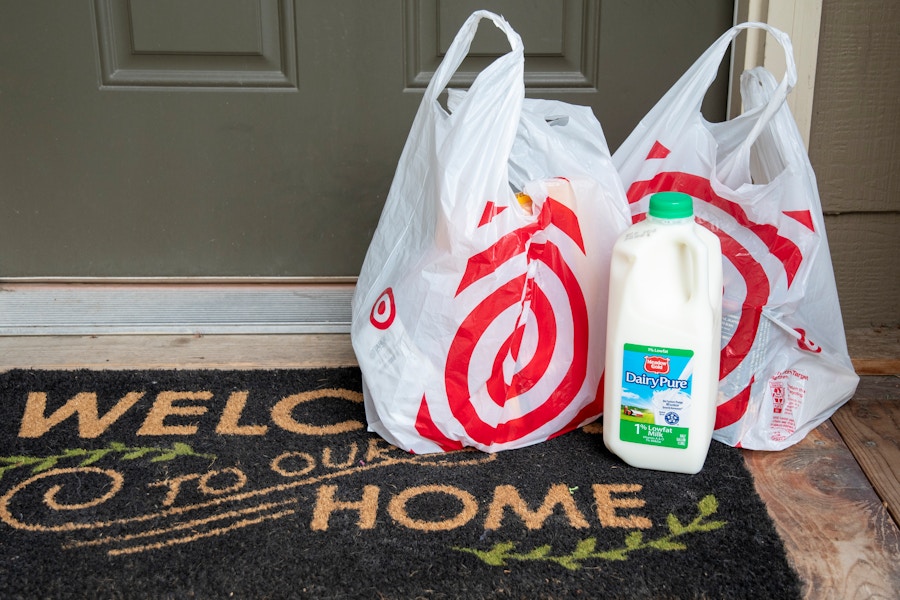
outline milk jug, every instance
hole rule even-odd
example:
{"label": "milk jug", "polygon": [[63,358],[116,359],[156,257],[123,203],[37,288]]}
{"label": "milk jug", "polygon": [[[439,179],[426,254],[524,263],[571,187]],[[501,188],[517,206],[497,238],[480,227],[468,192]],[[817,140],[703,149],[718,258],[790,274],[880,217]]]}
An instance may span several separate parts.
{"label": "milk jug", "polygon": [[631,226],[618,238],[613,251],[610,276],[604,394],[603,435],[605,445],[628,464],[641,468],[694,474],[702,470],[714,429],[718,387],[723,285],[721,247],[717,236],[694,222],[692,197],[678,192],[662,192],[651,195],[648,218]]}

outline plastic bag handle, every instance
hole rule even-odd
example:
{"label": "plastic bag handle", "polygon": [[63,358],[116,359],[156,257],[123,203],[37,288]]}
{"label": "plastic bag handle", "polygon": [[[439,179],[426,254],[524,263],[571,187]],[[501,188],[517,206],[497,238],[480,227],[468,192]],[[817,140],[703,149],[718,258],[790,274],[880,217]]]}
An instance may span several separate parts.
{"label": "plastic bag handle", "polygon": [[786,71],[770,103],[777,106],[772,110],[773,113],[797,83],[797,75],[792,46],[789,36],[781,30],[762,22],[746,22],[734,26],[727,31],[715,42],[708,49],[695,64],[695,68],[699,68],[702,72],[693,76],[701,76],[704,83],[701,87],[703,92],[697,99],[698,106],[715,78],[718,68],[727,49],[734,40],[743,30],[755,29],[763,29],[775,38],[782,47],[785,53]]}
{"label": "plastic bag handle", "polygon": [[793,54],[792,44],[788,35],[782,31],[765,23],[755,22],[748,22],[734,26],[720,38],[716,45],[723,43],[719,59],[720,63],[725,50],[742,30],[756,28],[765,30],[777,40],[784,50],[786,67],[785,74],[763,108],[752,129],[736,151],[732,153],[720,167],[719,171],[728,171],[737,160],[744,161],[748,160],[750,148],[784,103],[789,92],[793,89],[797,82],[797,72]]}
{"label": "plastic bag handle", "polygon": [[490,19],[496,27],[505,33],[512,49],[506,56],[512,55],[516,59],[524,61],[524,46],[520,36],[503,17],[486,10],[478,10],[470,15],[458,32],[446,53],[444,58],[434,74],[425,92],[425,96],[434,103],[447,86],[451,78],[456,72],[468,54],[480,21],[485,18]]}

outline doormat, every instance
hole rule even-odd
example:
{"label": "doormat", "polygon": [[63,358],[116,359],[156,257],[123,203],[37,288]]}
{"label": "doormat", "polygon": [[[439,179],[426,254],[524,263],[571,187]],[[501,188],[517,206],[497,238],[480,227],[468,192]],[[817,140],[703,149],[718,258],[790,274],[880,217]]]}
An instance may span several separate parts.
{"label": "doormat", "polygon": [[704,470],[694,477],[629,468],[604,449],[599,423],[534,446],[493,454],[467,450],[441,455],[415,455],[396,449],[366,430],[359,369],[338,369],[261,371],[13,371],[0,375],[0,597],[207,598],[798,598],[801,587],[738,451],[714,441]]}

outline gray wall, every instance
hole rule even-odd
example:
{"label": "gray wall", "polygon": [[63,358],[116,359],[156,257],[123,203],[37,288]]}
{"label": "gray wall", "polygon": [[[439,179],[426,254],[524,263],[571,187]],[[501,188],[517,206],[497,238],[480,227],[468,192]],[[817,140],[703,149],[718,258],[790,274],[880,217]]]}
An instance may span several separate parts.
{"label": "gray wall", "polygon": [[885,325],[900,326],[900,155],[900,5],[896,0],[824,0],[823,7],[810,144],[810,158],[818,180],[845,326],[851,328]]}

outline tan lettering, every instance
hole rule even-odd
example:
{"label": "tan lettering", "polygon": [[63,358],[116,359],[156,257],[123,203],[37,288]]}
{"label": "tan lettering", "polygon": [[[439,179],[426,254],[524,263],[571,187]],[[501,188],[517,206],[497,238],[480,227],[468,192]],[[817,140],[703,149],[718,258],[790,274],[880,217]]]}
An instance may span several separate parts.
{"label": "tan lettering", "polygon": [[[189,474],[148,484],[148,487],[168,487],[168,491],[161,505],[168,507],[174,505],[183,483],[194,480],[198,480],[198,488],[203,494],[217,496],[238,491],[246,485],[247,477],[241,470],[235,467],[229,467],[224,469],[208,471],[204,474]],[[216,487],[211,484],[211,480],[224,475],[230,475],[234,480],[233,484],[223,487]]]}
{"label": "tan lettering", "polygon": [[[230,467],[220,470],[209,471],[199,479],[198,487],[204,494],[216,496],[235,492],[243,488],[246,484],[248,480],[245,474],[239,469],[235,467]],[[211,480],[215,478],[221,478],[222,474],[231,476],[234,480],[233,484],[222,487],[216,487],[211,484]]]}
{"label": "tan lettering", "polygon": [[508,507],[523,520],[527,528],[533,530],[540,529],[548,517],[552,515],[556,506],[561,506],[572,527],[577,528],[588,528],[589,524],[577,506],[574,499],[567,486],[563,484],[556,484],[549,489],[542,504],[536,511],[532,511],[521,497],[517,489],[510,485],[500,485],[495,488],[494,494],[485,523],[485,529],[494,530],[500,528],[504,515],[504,509]]}
{"label": "tan lettering", "polygon": [[358,447],[356,443],[352,443],[347,457],[343,462],[337,463],[332,460],[332,451],[331,447],[325,447],[322,452],[322,462],[323,466],[334,469],[339,468],[348,468],[355,462],[358,451]]}
{"label": "tan lettering", "polygon": [[358,501],[340,501],[335,498],[337,485],[323,485],[318,489],[311,529],[317,531],[327,531],[331,514],[339,510],[356,510],[360,514],[357,522],[359,529],[372,529],[375,525],[378,507],[379,487],[368,485],[364,487],[362,499]]}
{"label": "tan lettering", "polygon": [[233,392],[229,397],[219,422],[216,428],[216,432],[223,435],[265,435],[268,428],[266,425],[240,425],[239,422],[249,394],[246,390],[241,392]]}
{"label": "tan lettering", "polygon": [[368,463],[377,462],[375,461],[395,462],[394,458],[390,456],[391,452],[396,450],[396,448],[390,445],[381,438],[370,438],[368,445],[365,461]]}
{"label": "tan lettering", "polygon": [[638,484],[593,484],[593,491],[597,508],[597,514],[602,526],[635,529],[648,529],[652,527],[652,522],[646,517],[634,515],[626,516],[620,516],[616,514],[616,508],[641,508],[647,503],[642,499],[633,497],[629,498],[613,498],[612,494],[638,492],[642,491],[642,486]]}
{"label": "tan lettering", "polygon": [[279,426],[289,432],[308,435],[323,436],[339,434],[364,429],[365,425],[358,420],[350,420],[330,425],[313,425],[296,421],[291,412],[300,404],[323,398],[340,398],[358,403],[362,402],[363,398],[361,393],[349,390],[332,388],[316,390],[292,395],[284,398],[273,407],[271,412],[272,420]]}
{"label": "tan lettering", "polygon": [[[302,452],[286,452],[276,457],[270,464],[270,468],[277,473],[286,477],[298,477],[310,473],[316,466],[316,461],[310,454]],[[305,467],[298,470],[290,470],[282,466],[282,462],[288,459],[295,459],[298,458],[305,462]]]}
{"label": "tan lettering", "polygon": [[[473,519],[477,515],[478,505],[476,499],[468,492],[449,485],[430,485],[410,488],[403,491],[392,498],[388,506],[388,512],[397,523],[409,528],[424,531],[448,531],[464,525]],[[458,499],[462,506],[458,515],[442,520],[434,521],[417,519],[410,516],[407,511],[407,503],[415,497],[425,494],[443,494],[452,496]]]}
{"label": "tan lettering", "polygon": [[168,492],[161,505],[168,507],[173,505],[177,497],[180,492],[181,484],[188,481],[201,478],[199,474],[190,474],[182,476],[159,481],[148,484],[148,487],[168,487]]}
{"label": "tan lettering", "polygon": [[196,424],[172,425],[165,425],[164,420],[170,416],[199,416],[204,414],[208,411],[208,407],[203,405],[176,405],[175,401],[186,400],[192,400],[209,401],[213,395],[210,391],[192,392],[185,392],[167,391],[159,393],[144,422],[138,431],[136,435],[192,435],[196,433],[198,428]]}
{"label": "tan lettering", "polygon": [[52,428],[73,415],[77,414],[79,436],[83,438],[95,438],[104,433],[106,429],[144,396],[144,392],[130,392],[118,401],[102,418],[98,417],[97,394],[88,392],[79,393],[54,412],[49,418],[45,416],[47,401],[46,392],[31,392],[28,396],[19,434],[20,438],[39,438]]}

